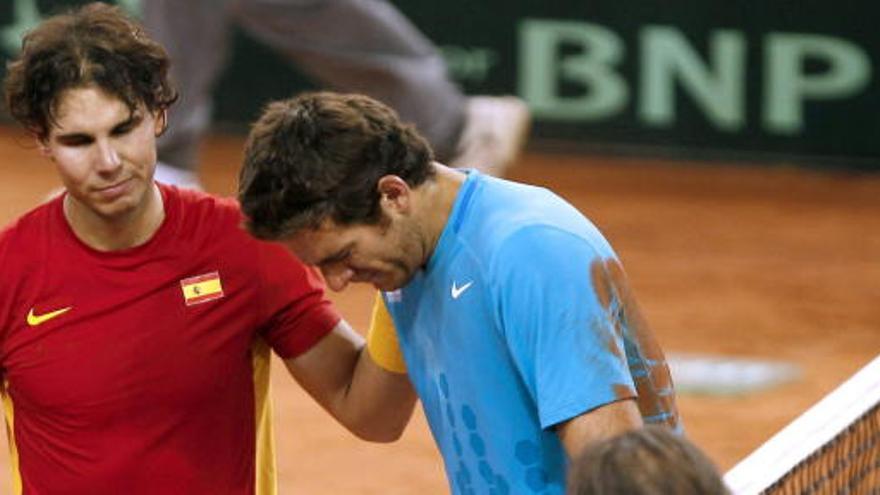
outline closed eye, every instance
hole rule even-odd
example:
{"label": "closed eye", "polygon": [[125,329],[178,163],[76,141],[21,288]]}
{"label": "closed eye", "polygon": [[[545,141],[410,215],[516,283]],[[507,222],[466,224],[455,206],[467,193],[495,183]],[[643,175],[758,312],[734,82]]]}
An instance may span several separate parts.
{"label": "closed eye", "polygon": [[[72,132],[72,133],[58,135],[54,140],[63,146],[74,147],[87,146],[91,144],[96,140],[92,134]],[[129,118],[113,127],[110,131],[111,136],[118,137],[126,135],[138,126],[143,120],[143,114],[132,114]]]}
{"label": "closed eye", "polygon": [[135,115],[125,121],[119,124],[112,129],[111,134],[115,136],[119,136],[127,134],[139,125],[144,118],[140,115]]}
{"label": "closed eye", "polygon": [[92,137],[85,135],[75,134],[73,135],[68,135],[60,137],[57,140],[61,145],[71,147],[77,147],[89,145],[95,141]]}
{"label": "closed eye", "polygon": [[343,262],[350,257],[351,253],[350,247],[347,247],[342,250],[332,255],[321,260],[317,265],[320,267],[324,267]]}

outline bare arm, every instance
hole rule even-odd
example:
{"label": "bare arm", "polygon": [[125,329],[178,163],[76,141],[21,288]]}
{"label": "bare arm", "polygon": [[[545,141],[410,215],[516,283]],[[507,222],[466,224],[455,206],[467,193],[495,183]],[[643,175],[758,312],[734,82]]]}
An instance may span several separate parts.
{"label": "bare arm", "polygon": [[417,397],[406,374],[388,371],[375,363],[366,350],[364,339],[343,320],[330,333],[311,349],[302,355],[284,361],[292,375],[309,394],[329,413],[354,434],[365,440],[380,442],[392,442],[400,437],[412,414]]}
{"label": "bare arm", "polygon": [[607,404],[557,425],[556,431],[569,457],[573,458],[578,456],[587,445],[608,438],[615,436],[629,430],[641,427],[643,423],[635,399],[626,399]]}

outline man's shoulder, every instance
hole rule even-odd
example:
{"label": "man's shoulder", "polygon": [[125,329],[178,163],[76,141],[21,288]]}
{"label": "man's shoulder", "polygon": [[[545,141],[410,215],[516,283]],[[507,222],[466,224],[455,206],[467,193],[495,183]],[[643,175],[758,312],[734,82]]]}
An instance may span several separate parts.
{"label": "man's shoulder", "polygon": [[21,215],[0,229],[0,244],[4,244],[16,241],[22,239],[28,239],[40,235],[45,235],[50,227],[52,222],[52,215],[59,206],[61,199],[61,195],[35,207]]}
{"label": "man's shoulder", "polygon": [[239,230],[243,217],[237,201],[233,198],[224,197],[197,190],[159,184],[166,202],[166,209],[169,215],[177,219],[185,232],[203,232],[207,231],[214,235],[218,229],[234,231]]}
{"label": "man's shoulder", "polygon": [[562,230],[576,232],[581,232],[591,224],[579,211],[562,198],[546,188],[499,179],[487,178],[484,186],[468,215],[469,221],[465,222],[469,238],[481,246],[480,250],[484,252],[497,250],[511,242],[519,242],[532,237],[540,238],[543,232],[549,230]]}
{"label": "man's shoulder", "polygon": [[25,277],[37,267],[46,263],[49,256],[59,252],[66,243],[57,241],[63,233],[56,230],[61,223],[54,221],[53,215],[60,214],[52,208],[60,208],[60,205],[53,203],[61,199],[57,199],[40,205],[32,209],[5,226],[0,231],[0,270],[2,270],[4,282],[11,286],[14,278]]}
{"label": "man's shoulder", "polygon": [[284,262],[291,265],[302,264],[278,243],[260,240],[250,235],[243,224],[245,218],[236,199],[219,196],[200,191],[169,186],[162,186],[166,193],[166,199],[169,203],[169,220],[175,224],[169,230],[174,233],[172,242],[202,256],[212,253],[221,253],[226,263],[244,270],[248,270]]}
{"label": "man's shoulder", "polygon": [[497,275],[501,272],[521,271],[525,262],[534,267],[564,265],[584,256],[613,256],[613,251],[605,238],[595,225],[574,206],[548,189],[505,181],[496,181],[492,191],[487,191],[473,212],[474,224],[470,226],[470,233],[467,237],[472,250],[492,274]]}
{"label": "man's shoulder", "polygon": [[235,198],[225,197],[215,194],[199,190],[158,183],[164,197],[170,201],[176,201],[183,208],[190,210],[198,210],[225,211],[237,213],[241,211]]}

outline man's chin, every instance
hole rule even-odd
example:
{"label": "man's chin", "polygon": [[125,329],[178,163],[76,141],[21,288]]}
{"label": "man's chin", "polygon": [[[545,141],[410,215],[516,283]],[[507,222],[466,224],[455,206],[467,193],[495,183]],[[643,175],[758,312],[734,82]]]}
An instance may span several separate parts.
{"label": "man's chin", "polygon": [[387,280],[377,281],[371,282],[371,285],[378,290],[384,292],[391,292],[400,289],[405,286],[408,280],[402,281],[396,280]]}
{"label": "man's chin", "polygon": [[372,283],[369,285],[371,285],[376,289],[383,292],[390,292],[398,289],[399,287],[391,284],[383,283]]}

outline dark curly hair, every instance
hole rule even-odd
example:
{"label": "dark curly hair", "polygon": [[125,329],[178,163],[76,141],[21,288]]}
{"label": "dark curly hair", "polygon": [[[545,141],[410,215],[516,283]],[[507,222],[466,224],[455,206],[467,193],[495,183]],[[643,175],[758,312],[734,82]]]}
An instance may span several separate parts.
{"label": "dark curly hair", "polygon": [[258,238],[274,240],[285,238],[304,228],[316,228],[327,218],[339,225],[374,224],[381,220],[377,183],[384,175],[396,175],[415,188],[434,175],[432,149],[412,126],[401,122],[394,111],[384,104],[363,95],[313,92],[269,104],[250,131],[239,181],[239,197],[249,231]]}
{"label": "dark curly hair", "polygon": [[60,95],[66,90],[94,85],[123,101],[132,112],[142,103],[150,112],[167,109],[177,100],[177,93],[170,83],[168,74],[170,63],[164,48],[148,37],[140,25],[128,17],[117,7],[99,3],[91,3],[78,9],[50,17],[24,36],[20,56],[8,63],[4,89],[5,102],[12,116],[31,133],[42,139],[47,137],[52,126],[56,124],[55,118]]}

